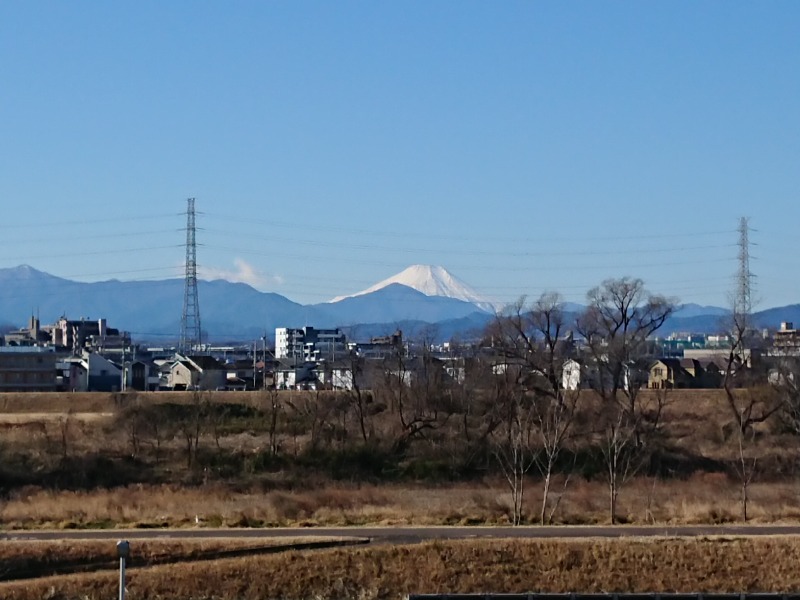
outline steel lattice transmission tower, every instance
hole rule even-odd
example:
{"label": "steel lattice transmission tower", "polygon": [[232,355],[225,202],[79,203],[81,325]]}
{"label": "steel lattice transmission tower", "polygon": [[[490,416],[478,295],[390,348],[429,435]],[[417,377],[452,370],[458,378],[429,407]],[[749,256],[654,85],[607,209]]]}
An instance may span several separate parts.
{"label": "steel lattice transmission tower", "polygon": [[195,199],[190,197],[187,201],[187,210],[185,276],[185,285],[179,348],[180,353],[188,353],[202,344],[201,323],[198,296],[196,250],[196,224]]}
{"label": "steel lattice transmission tower", "polygon": [[739,321],[738,325],[743,332],[750,325],[749,319],[752,308],[752,279],[753,275],[750,270],[749,233],[750,229],[749,224],[749,219],[741,216],[739,224],[739,244],[738,260],[739,264],[736,279],[736,288],[734,300],[734,317]]}

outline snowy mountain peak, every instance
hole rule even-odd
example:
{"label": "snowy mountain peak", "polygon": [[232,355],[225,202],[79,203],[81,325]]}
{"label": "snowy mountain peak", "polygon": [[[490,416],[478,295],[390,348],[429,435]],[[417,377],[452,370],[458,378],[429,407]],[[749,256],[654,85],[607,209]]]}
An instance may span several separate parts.
{"label": "snowy mountain peak", "polygon": [[412,265],[401,272],[357,293],[347,296],[340,296],[329,301],[333,303],[352,297],[366,295],[384,288],[392,284],[399,284],[409,287],[429,296],[438,296],[452,298],[472,303],[489,312],[494,312],[494,306],[468,285],[440,266],[428,265]]}
{"label": "snowy mountain peak", "polygon": [[38,270],[27,264],[23,264],[18,266],[9,268],[0,268],[0,279],[8,279],[34,281],[39,280],[56,279],[55,277],[44,272]]}

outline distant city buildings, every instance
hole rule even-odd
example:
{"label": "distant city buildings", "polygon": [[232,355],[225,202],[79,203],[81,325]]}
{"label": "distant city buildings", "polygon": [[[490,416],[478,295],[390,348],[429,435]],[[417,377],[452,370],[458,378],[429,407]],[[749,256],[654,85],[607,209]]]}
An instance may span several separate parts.
{"label": "distant city buildings", "polygon": [[70,320],[63,316],[53,324],[41,326],[38,318],[32,316],[29,321],[28,327],[10,332],[4,335],[5,346],[27,347],[40,346],[45,346],[68,351],[75,355],[79,355],[82,350],[123,353],[131,348],[131,338],[129,332],[122,332],[118,329],[108,327],[106,319],[88,320],[84,319],[76,320]]}
{"label": "distant city buildings", "polygon": [[[121,391],[194,390],[317,389],[338,390],[366,389],[395,379],[411,386],[419,379],[441,378],[451,384],[465,384],[487,376],[510,378],[534,387],[541,375],[524,356],[511,355],[491,337],[465,343],[406,340],[400,330],[364,341],[349,340],[342,329],[276,327],[274,352],[270,351],[266,336],[251,344],[205,345],[191,352],[180,353],[173,347],[146,348],[134,344],[129,333],[108,326],[106,319],[70,319],[63,315],[54,323],[42,326],[37,317],[31,317],[26,327],[6,333],[0,340],[0,392],[39,391]],[[727,372],[754,370],[779,372],[791,361],[800,361],[800,333],[791,322],[783,322],[775,332],[754,331],[745,348],[739,348],[731,359],[731,338],[728,334],[673,333],[665,338],[650,338],[640,358],[624,364],[623,386],[639,385],[653,389],[719,387]],[[586,342],[569,332],[558,339],[558,353],[561,363],[557,376],[564,390],[590,389],[604,383],[602,357],[587,352]]]}

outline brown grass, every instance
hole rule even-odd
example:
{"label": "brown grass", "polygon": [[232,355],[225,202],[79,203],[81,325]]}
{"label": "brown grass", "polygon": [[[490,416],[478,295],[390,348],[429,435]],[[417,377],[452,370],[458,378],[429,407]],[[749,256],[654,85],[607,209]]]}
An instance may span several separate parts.
{"label": "brown grass", "polygon": [[[0,523],[7,529],[47,528],[68,529],[91,527],[232,527],[385,525],[508,524],[510,496],[501,481],[479,484],[452,484],[440,487],[404,485],[363,486],[325,485],[309,491],[235,492],[220,484],[197,487],[137,485],[113,490],[70,491],[22,490],[0,505]],[[623,522],[636,523],[687,524],[736,522],[740,516],[739,489],[735,482],[720,474],[699,474],[687,480],[668,480],[636,479],[622,489],[618,513]],[[587,524],[608,522],[606,488],[603,482],[575,480],[564,491],[553,520],[557,524]],[[754,483],[750,490],[750,522],[795,522],[800,520],[797,483]],[[528,486],[526,512],[532,523],[538,514],[539,486],[534,480]],[[557,480],[554,489],[561,493],[561,482]]]}
{"label": "brown grass", "polygon": [[[795,538],[641,541],[637,540],[521,541],[480,541],[438,542],[414,546],[382,547],[273,555],[131,570],[128,589],[130,600],[163,598],[235,600],[260,600],[271,598],[399,599],[409,593],[552,592],[785,592],[800,589],[800,541]],[[117,575],[112,573],[44,578],[33,582],[0,584],[0,596],[9,600],[29,600],[47,598],[53,600],[114,598]]]}
{"label": "brown grass", "polygon": [[[128,394],[101,392],[8,392],[0,393],[0,413],[15,413],[36,412],[40,413],[95,412],[111,412],[118,406],[118,399],[124,401],[134,396],[151,403],[189,403],[193,401],[193,392],[165,392],[132,392]],[[260,392],[240,392],[236,391],[224,392],[211,391],[202,393],[202,398],[217,402],[247,404],[252,403],[259,397]],[[281,392],[282,397],[299,397],[307,392]]]}
{"label": "brown grass", "polygon": [[[0,545],[0,579],[13,579],[20,572],[57,570],[62,567],[90,563],[112,565],[118,560],[114,541],[81,540],[23,541],[3,540]],[[303,536],[282,538],[251,538],[245,539],[227,538],[196,540],[136,539],[131,542],[132,553],[129,564],[133,567],[183,560],[195,560],[213,553],[246,550],[260,550],[267,547],[286,546],[336,540],[340,538]],[[121,531],[120,538],[126,537]]]}

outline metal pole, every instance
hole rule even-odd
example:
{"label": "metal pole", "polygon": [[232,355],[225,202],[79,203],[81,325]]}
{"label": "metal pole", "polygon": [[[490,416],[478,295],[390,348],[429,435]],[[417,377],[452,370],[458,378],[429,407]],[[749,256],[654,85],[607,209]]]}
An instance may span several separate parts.
{"label": "metal pole", "polygon": [[262,338],[263,352],[262,380],[262,388],[266,390],[266,332],[265,330],[265,334]]}
{"label": "metal pole", "polygon": [[118,600],[125,600],[126,591],[125,587],[126,579],[126,561],[130,554],[130,543],[126,540],[120,540],[116,546],[118,555],[120,560],[119,583],[119,589]]}
{"label": "metal pole", "polygon": [[126,564],[126,557],[120,557],[119,585],[119,591],[118,600],[125,600],[125,596]]}

